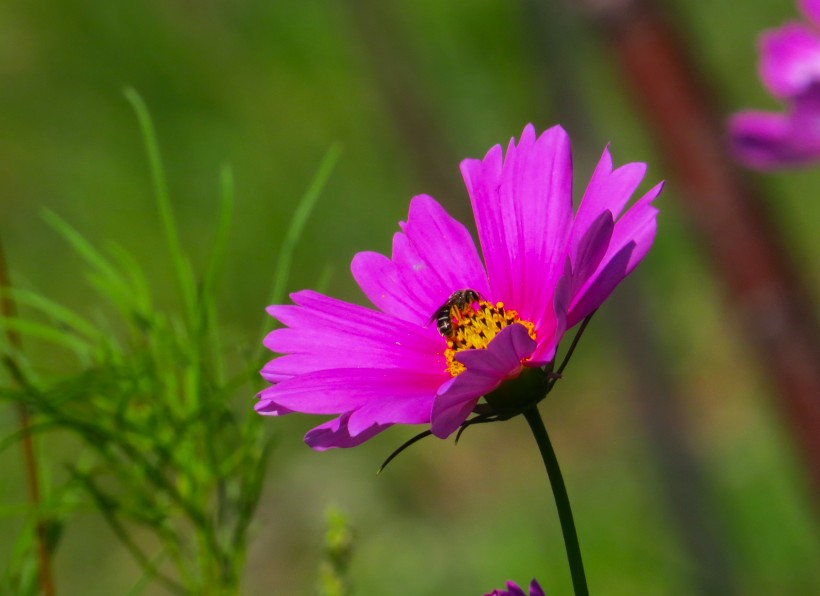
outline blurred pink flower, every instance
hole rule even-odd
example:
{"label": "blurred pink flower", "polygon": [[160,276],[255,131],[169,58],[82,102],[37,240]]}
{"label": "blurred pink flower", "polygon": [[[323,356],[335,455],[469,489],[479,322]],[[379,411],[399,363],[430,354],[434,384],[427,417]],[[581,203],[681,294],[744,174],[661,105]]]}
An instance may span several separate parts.
{"label": "blurred pink flower", "polygon": [[[479,399],[528,368],[539,368],[551,362],[564,332],[593,312],[644,257],[654,240],[657,210],[651,204],[663,186],[659,183],[622,214],[645,173],[645,163],[631,163],[614,170],[608,148],[603,153],[575,215],[572,206],[572,169],[569,138],[560,126],[553,127],[537,137],[533,126],[526,126],[517,145],[513,138],[504,157],[501,146],[492,147],[483,160],[467,159],[461,165],[476,221],[484,263],[467,229],[449,215],[434,199],[423,194],[412,199],[407,220],[393,238],[392,258],[370,251],[355,255],[351,267],[354,278],[377,311],[305,290],[290,295],[295,305],[273,305],[267,311],[285,327],[273,330],[264,341],[269,350],[283,355],[270,361],[260,372],[273,385],[260,392],[256,411],[267,416],[297,412],[338,416],[306,433],[305,441],[316,450],[358,445],[393,424],[430,424],[433,435],[447,438],[469,415]],[[447,301],[458,291],[467,300]]]}
{"label": "blurred pink flower", "polygon": [[730,117],[729,128],[733,150],[738,159],[747,166],[760,169],[767,169],[811,163],[820,159],[820,0],[799,0],[798,6],[810,23],[791,22],[777,29],[762,33],[758,42],[760,52],[759,75],[771,94],[785,104],[785,112],[743,111]]}
{"label": "blurred pink flower", "polygon": [[[506,582],[507,590],[501,590],[497,589],[484,595],[485,596],[528,596],[515,582],[509,581]],[[529,585],[529,596],[546,596],[545,595],[544,591],[534,578]]]}

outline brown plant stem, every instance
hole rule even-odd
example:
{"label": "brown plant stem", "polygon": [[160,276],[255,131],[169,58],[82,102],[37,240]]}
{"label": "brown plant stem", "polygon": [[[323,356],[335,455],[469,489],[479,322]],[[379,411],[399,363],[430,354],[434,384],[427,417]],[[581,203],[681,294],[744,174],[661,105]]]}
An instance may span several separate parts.
{"label": "brown plant stem", "polygon": [[[36,528],[36,538],[39,585],[43,596],[52,596],[56,594],[51,568],[51,555],[47,537],[46,525],[41,516],[41,493],[39,483],[37,460],[31,430],[30,415],[25,403],[18,403],[18,414],[23,462],[28,490],[29,499],[37,517]],[[14,303],[8,294],[4,293],[0,302],[0,314],[5,317],[13,317],[15,313]],[[11,287],[3,251],[0,244],[0,288],[6,288]],[[21,337],[18,332],[7,327],[5,333],[10,345],[17,350],[22,349]]]}
{"label": "brown plant stem", "polygon": [[760,197],[750,189],[730,158],[723,132],[725,128],[711,94],[679,36],[651,0],[585,0],[589,11],[603,30],[619,68],[666,158],[692,223],[700,233],[706,250],[721,275],[732,309],[738,315],[749,340],[759,358],[759,370],[770,379],[777,391],[776,396],[814,486],[814,504],[820,505],[820,334],[806,291],[796,273],[781,236],[766,215]]}

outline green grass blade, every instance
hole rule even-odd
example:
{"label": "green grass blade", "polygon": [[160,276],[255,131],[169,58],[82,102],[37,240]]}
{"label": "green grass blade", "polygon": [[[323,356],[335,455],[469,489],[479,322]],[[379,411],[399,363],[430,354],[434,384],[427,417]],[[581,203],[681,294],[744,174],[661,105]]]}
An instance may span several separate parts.
{"label": "green grass blade", "polygon": [[[318,170],[306,192],[301,198],[291,220],[281,247],[275,268],[274,281],[268,304],[279,304],[284,300],[295,249],[306,223],[340,156],[342,150],[338,144],[334,144],[328,151],[322,161]],[[257,343],[256,360],[261,359],[262,349],[262,339],[267,332],[269,326],[267,318],[263,324],[259,339]]]}
{"label": "green grass blade", "polygon": [[311,184],[299,202],[289,225],[280,251],[275,270],[275,277],[272,291],[269,300],[269,304],[277,304],[283,301],[290,273],[294,252],[305,225],[340,156],[341,150],[339,145],[333,145],[326,154]]}
{"label": "green grass blade", "polygon": [[139,311],[140,305],[135,299],[138,295],[129,280],[119,273],[115,265],[100,252],[80,233],[56,214],[48,210],[43,210],[42,215],[46,222],[65,239],[74,250],[90,267],[91,271],[86,274],[86,278],[92,286],[108,299],[123,313],[130,316],[134,311]]}
{"label": "green grass blade", "polygon": [[232,168],[226,164],[220,170],[220,210],[218,220],[218,225],[214,240],[212,251],[207,266],[202,291],[203,296],[214,296],[216,286],[224,264],[230,232],[230,227],[232,222],[235,201],[234,196],[234,180]]}
{"label": "green grass blade", "polygon": [[121,290],[127,291],[127,284],[124,278],[119,274],[114,266],[84,237],[73,227],[55,213],[47,209],[42,209],[42,216],[50,226],[62,235],[80,257],[102,276],[110,281],[112,285],[117,287]]}
{"label": "green grass blade", "polygon": [[109,251],[115,260],[121,271],[126,274],[128,283],[132,297],[132,306],[141,316],[145,316],[152,311],[152,301],[150,288],[146,278],[144,272],[132,254],[119,245],[112,242],[109,247]]}
{"label": "green grass blade", "polygon": [[[0,329],[18,332],[22,335],[46,341],[64,347],[85,358],[92,349],[93,345],[81,338],[69,332],[47,325],[16,317],[8,317],[0,316]],[[0,342],[1,347],[4,342]]]}
{"label": "green grass blade", "polygon": [[170,254],[177,276],[186,310],[191,321],[196,319],[196,312],[195,287],[192,270],[181,248],[178,229],[173,212],[168,188],[156,134],[148,109],[143,99],[134,89],[129,87],[124,92],[126,98],[132,106],[139,123],[145,146],[152,178],[157,205]]}
{"label": "green grass blade", "polygon": [[7,296],[16,303],[36,310],[44,314],[61,327],[71,329],[91,339],[100,339],[102,334],[95,326],[73,311],[43,296],[31,291],[19,288],[6,287],[0,289],[0,297]]}

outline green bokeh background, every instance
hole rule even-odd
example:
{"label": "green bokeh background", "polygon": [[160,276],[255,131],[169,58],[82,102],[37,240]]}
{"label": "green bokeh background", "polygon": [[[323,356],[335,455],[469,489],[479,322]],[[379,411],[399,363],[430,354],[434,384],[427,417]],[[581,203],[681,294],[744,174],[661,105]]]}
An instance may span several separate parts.
{"label": "green bokeh background", "polygon": [[[141,137],[121,89],[131,85],[146,99],[155,120],[184,244],[198,264],[204,263],[218,211],[219,165],[231,163],[237,183],[237,205],[222,301],[226,343],[250,341],[259,327],[284,229],[329,146],[339,141],[344,153],[299,243],[290,288],[314,287],[323,278],[329,294],[362,303],[347,266],[357,250],[386,251],[413,194],[430,193],[465,221],[470,214],[457,163],[519,133],[527,121],[541,129],[563,119],[561,102],[571,97],[576,113],[568,132],[589,139],[589,146],[574,145],[576,193],[581,190],[604,144],[611,141],[615,162],[646,161],[650,168],[644,187],[669,175],[599,35],[573,12],[559,26],[534,20],[529,2],[432,0],[376,2],[176,0],[112,1],[5,0],[0,6],[0,234],[14,281],[94,316],[94,293],[83,280],[81,263],[41,218],[42,207],[55,211],[97,243],[114,240],[138,256],[168,306],[178,300],[155,209]],[[278,438],[244,576],[247,594],[310,594],[314,590],[327,505],[346,511],[357,535],[351,577],[358,594],[480,594],[512,578],[523,584],[536,575],[552,594],[568,594],[570,583],[559,528],[541,462],[523,419],[469,430],[458,446],[429,438],[403,455],[379,478],[373,474],[384,457],[417,429],[394,428],[355,450],[314,453],[300,439],[318,419],[295,416],[267,421]],[[628,283],[646,294],[655,330],[682,401],[682,419],[707,482],[708,502],[731,560],[731,571],[742,594],[806,594],[820,592],[820,537],[801,469],[763,373],[678,200],[673,178],[661,198],[658,238],[651,254]],[[588,331],[565,379],[542,406],[570,491],[593,594],[695,594],[691,565],[676,536],[633,394],[637,372],[627,369],[606,306]],[[727,112],[745,107],[777,108],[756,79],[755,39],[760,30],[796,17],[791,3],[762,0],[667,1],[670,16]],[[72,518],[54,561],[59,594],[124,594],[142,574],[93,510]],[[814,297],[820,295],[820,170],[805,170],[754,177]],[[424,133],[440,141],[430,149],[437,171],[410,141],[383,85],[386,76],[409,105],[422,108]],[[0,453],[0,502],[22,503],[25,495],[17,449]],[[48,473],[59,479],[64,454],[59,437],[40,443]],[[13,514],[0,518],[0,555],[6,552],[19,525]],[[14,411],[0,409],[2,435],[15,429]],[[43,354],[56,369],[59,355]]]}

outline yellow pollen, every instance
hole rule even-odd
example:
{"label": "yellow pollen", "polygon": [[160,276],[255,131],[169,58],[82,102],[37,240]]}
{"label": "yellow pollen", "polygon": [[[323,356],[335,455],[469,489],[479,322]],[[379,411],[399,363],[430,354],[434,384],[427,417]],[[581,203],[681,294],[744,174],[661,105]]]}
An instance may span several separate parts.
{"label": "yellow pollen", "polygon": [[[465,365],[455,360],[455,354],[460,351],[471,349],[486,349],[490,341],[504,328],[511,324],[516,323],[524,325],[532,339],[536,340],[534,325],[528,321],[521,320],[516,310],[506,310],[502,302],[498,302],[494,305],[483,300],[477,302],[459,309],[451,308],[452,331],[447,339],[447,347],[444,353],[447,363],[447,370],[453,378],[465,370]],[[473,307],[478,304],[478,311]]]}

